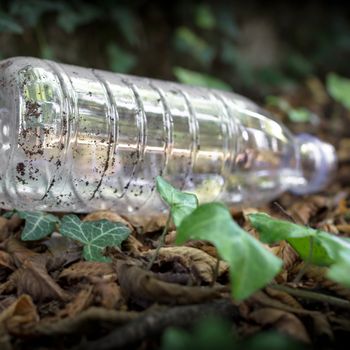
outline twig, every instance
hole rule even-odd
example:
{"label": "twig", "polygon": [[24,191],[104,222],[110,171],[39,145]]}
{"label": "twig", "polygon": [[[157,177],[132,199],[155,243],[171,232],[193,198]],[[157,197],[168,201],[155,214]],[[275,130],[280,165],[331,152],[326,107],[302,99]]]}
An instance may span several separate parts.
{"label": "twig", "polygon": [[109,350],[121,348],[133,348],[132,344],[136,344],[146,338],[152,337],[160,333],[165,329],[170,326],[180,327],[187,326],[200,319],[209,315],[214,315],[219,317],[228,318],[238,321],[240,319],[238,308],[230,299],[222,299],[209,303],[183,306],[168,308],[162,308],[148,312],[144,314],[135,320],[121,327],[116,329],[106,336],[94,341],[83,344],[84,350]]}
{"label": "twig", "polygon": [[294,223],[297,224],[297,223],[293,216],[286,211],[287,210],[283,208],[283,206],[276,201],[272,203],[274,204],[272,205],[275,205],[286,217]]}
{"label": "twig", "polygon": [[154,263],[158,256],[160,249],[164,244],[165,237],[170,223],[171,217],[171,212],[169,209],[167,220],[162,233],[159,239],[159,242],[155,252],[148,264],[147,266],[147,270],[151,270],[152,267]]}
{"label": "twig", "polygon": [[318,301],[323,302],[342,308],[349,310],[350,310],[350,302],[346,300],[316,292],[303,289],[298,289],[282,285],[273,284],[275,285],[270,285],[270,287],[274,289],[283,291],[294,296],[299,297],[305,299]]}

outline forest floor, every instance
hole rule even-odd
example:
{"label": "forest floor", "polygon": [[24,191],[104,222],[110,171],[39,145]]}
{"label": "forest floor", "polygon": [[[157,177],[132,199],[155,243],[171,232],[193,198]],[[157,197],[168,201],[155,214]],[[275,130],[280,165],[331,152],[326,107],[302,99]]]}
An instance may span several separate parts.
{"label": "forest floor", "polygon": [[[20,241],[24,221],[15,215],[8,219],[0,216],[0,349],[68,349],[72,348],[97,349],[185,349],[190,346],[206,349],[232,349],[235,343],[236,348],[255,349],[292,349],[307,348],[328,349],[341,348],[341,344],[350,339],[350,290],[325,278],[325,268],[305,265],[288,243],[284,242],[268,247],[284,261],[283,271],[275,278],[275,284],[261,290],[242,302],[237,302],[230,297],[228,269],[225,263],[220,264],[218,274],[214,273],[217,255],[216,248],[204,241],[191,241],[178,247],[174,243],[176,232],[170,229],[165,239],[165,244],[149,272],[146,267],[157,246],[159,237],[166,220],[162,215],[154,220],[139,218],[138,222],[126,222],[133,231],[119,249],[108,248],[106,254],[113,259],[111,263],[84,261],[80,245],[56,233],[45,239],[33,242]],[[335,178],[325,191],[316,195],[301,197],[285,194],[272,203],[259,208],[231,209],[232,216],[244,229],[257,237],[246,216],[253,210],[266,212],[277,218],[288,219],[344,237],[350,237],[350,127],[350,115],[346,109],[330,100],[321,82],[316,80],[309,82],[292,94],[284,97],[294,105],[307,107],[319,117],[311,123],[288,123],[293,132],[305,131],[313,133],[336,146],[339,159],[339,169]],[[84,220],[106,219],[125,223],[124,219],[112,212],[99,212],[80,216]],[[274,106],[273,111],[288,125],[284,112]],[[203,316],[217,317],[203,321]]]}

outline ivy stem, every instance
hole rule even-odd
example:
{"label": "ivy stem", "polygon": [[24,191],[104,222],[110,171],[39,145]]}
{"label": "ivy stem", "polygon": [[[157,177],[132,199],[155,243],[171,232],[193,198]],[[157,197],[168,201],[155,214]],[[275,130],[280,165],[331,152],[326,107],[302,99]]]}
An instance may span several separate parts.
{"label": "ivy stem", "polygon": [[305,263],[296,276],[292,282],[296,284],[299,283],[302,278],[307,270],[311,263],[312,258],[313,254],[314,242],[314,237],[310,237],[310,245],[308,257],[305,261]]}
{"label": "ivy stem", "polygon": [[220,260],[218,256],[217,258],[215,267],[213,271],[213,277],[212,281],[211,286],[214,286],[215,283],[219,273],[219,270]]}
{"label": "ivy stem", "polygon": [[147,266],[147,270],[151,270],[152,267],[159,254],[160,248],[164,246],[164,242],[166,234],[168,230],[171,218],[171,212],[170,209],[167,218],[166,223],[162,232],[161,236],[160,236],[158,245],[154,254],[149,262]]}

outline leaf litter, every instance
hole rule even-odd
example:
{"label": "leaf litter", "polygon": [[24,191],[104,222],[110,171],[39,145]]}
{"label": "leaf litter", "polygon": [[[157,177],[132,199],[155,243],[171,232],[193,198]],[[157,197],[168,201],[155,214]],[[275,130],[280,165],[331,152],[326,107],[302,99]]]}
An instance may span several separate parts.
{"label": "leaf litter", "polygon": [[[297,252],[297,245],[289,238],[265,245],[267,256],[277,256],[281,262],[279,269],[260,288],[256,284],[260,277],[251,265],[255,254],[243,244],[239,252],[228,244],[224,248],[229,251],[224,257],[213,241],[195,237],[202,228],[183,236],[186,230],[186,216],[195,215],[199,205],[193,197],[186,197],[186,210],[180,206],[182,193],[175,191],[171,196],[163,195],[166,200],[172,201],[174,224],[170,223],[165,241],[150,271],[146,267],[155,250],[157,240],[167,220],[167,215],[122,217],[111,211],[96,212],[87,215],[71,216],[64,222],[61,215],[15,212],[0,218],[0,349],[11,349],[94,348],[97,343],[103,348],[115,349],[122,345],[145,349],[162,348],[161,340],[168,326],[187,327],[204,315],[211,314],[228,319],[236,334],[243,338],[269,330],[274,330],[319,349],[339,348],[350,335],[350,313],[344,302],[350,302],[350,288],[335,281],[347,279],[349,258],[331,244],[350,236],[350,166],[349,157],[350,133],[347,127],[348,111],[344,109],[342,117],[319,115],[324,122],[318,128],[319,136],[334,144],[338,150],[340,165],[336,178],[323,194],[299,198],[287,193],[278,198],[279,208],[273,203],[252,210],[233,208],[223,214],[234,218],[239,225],[235,229],[243,228],[251,234],[251,238],[243,238],[244,242],[259,238],[261,234],[252,227],[249,216],[252,212],[266,213],[276,220],[283,220],[301,225],[303,230],[327,231],[331,236],[325,251],[318,252],[338,261],[331,281],[328,266],[316,266],[303,261]],[[228,262],[231,258],[235,265],[250,271],[248,281],[236,281]],[[110,240],[97,239],[96,235],[87,239],[92,227],[100,232],[111,230],[114,248],[109,250]],[[328,128],[328,123],[338,124],[336,130],[342,127],[342,137]],[[241,302],[238,298],[247,292],[247,286],[257,290]],[[299,131],[301,125],[289,124],[292,130]],[[209,234],[213,223],[208,222],[206,228]],[[232,281],[235,291],[232,298],[230,288]],[[224,226],[222,240],[227,243]],[[32,230],[39,223],[41,231]],[[334,101],[330,100],[324,104],[329,107]],[[223,260],[216,266],[218,256]],[[307,231],[312,235],[316,236],[315,231]]]}

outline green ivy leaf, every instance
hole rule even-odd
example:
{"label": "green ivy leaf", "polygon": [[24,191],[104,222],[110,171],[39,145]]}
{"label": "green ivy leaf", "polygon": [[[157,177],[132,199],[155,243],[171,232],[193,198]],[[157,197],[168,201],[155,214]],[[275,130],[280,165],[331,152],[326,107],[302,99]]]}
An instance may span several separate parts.
{"label": "green ivy leaf", "polygon": [[198,205],[198,200],[196,195],[190,193],[182,192],[176,189],[170,184],[161,177],[159,175],[156,179],[157,190],[161,197],[170,207],[170,209],[175,226],[178,228],[184,218],[193,212],[193,211]]}
{"label": "green ivy leaf", "polygon": [[121,223],[111,222],[107,220],[93,221],[82,222],[76,215],[65,215],[62,220],[60,231],[62,235],[78,241],[84,244],[83,253],[84,257],[86,260],[107,262],[111,260],[102,255],[103,249],[109,246],[116,246],[120,247],[121,243],[130,235],[130,229]]}
{"label": "green ivy leaf", "polygon": [[[338,237],[321,230],[318,230],[288,222],[283,220],[277,220],[264,213],[249,214],[249,218],[253,226],[259,231],[261,240],[268,243],[272,243],[285,240],[294,248],[303,260],[309,261],[315,265],[326,266],[330,266],[328,277],[333,280],[346,286],[350,286],[350,274],[347,272],[350,271],[350,243],[348,239]],[[312,247],[312,255],[309,254]]]}
{"label": "green ivy leaf", "polygon": [[328,92],[334,100],[338,102],[348,109],[350,109],[350,79],[345,78],[338,75],[334,73],[329,73],[327,76],[326,83],[326,87]]}
{"label": "green ivy leaf", "polygon": [[280,270],[282,265],[282,261],[267,250],[253,237],[241,228],[232,218],[227,208],[219,203],[210,203],[201,205],[182,221],[177,233],[176,243],[180,244],[190,239],[197,239],[206,240],[215,245],[221,258],[228,262],[230,266],[231,287],[233,296],[236,300],[243,300],[262,287],[269,283]]}
{"label": "green ivy leaf", "polygon": [[19,217],[25,220],[25,225],[21,235],[21,240],[28,241],[39,240],[51,234],[55,230],[56,226],[59,222],[59,218],[53,215],[43,212],[20,211],[16,211]]}
{"label": "green ivy leaf", "polygon": [[228,91],[232,91],[231,86],[221,80],[207,74],[194,71],[190,70],[180,67],[174,67],[173,72],[177,79],[182,83],[197,86],[201,86],[203,87],[219,89]]}

